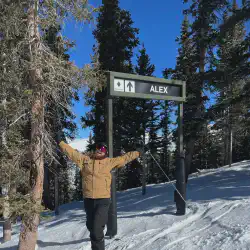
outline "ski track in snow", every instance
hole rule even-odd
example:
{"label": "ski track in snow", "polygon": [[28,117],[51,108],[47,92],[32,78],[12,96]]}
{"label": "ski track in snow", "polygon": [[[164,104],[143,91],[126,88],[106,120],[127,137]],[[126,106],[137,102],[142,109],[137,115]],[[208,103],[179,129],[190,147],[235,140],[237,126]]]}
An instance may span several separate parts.
{"label": "ski track in snow", "polygon": [[[133,189],[118,193],[118,235],[112,239],[105,239],[106,250],[227,250],[250,250],[250,180],[249,175],[250,171],[250,161],[234,164],[232,168],[225,167],[217,170],[213,170],[203,171],[199,174],[193,175],[190,179],[187,189],[188,198],[186,215],[182,216],[174,216],[175,206],[173,202],[173,187],[169,184],[158,184],[147,186],[147,196],[141,196],[141,188]],[[43,221],[39,227],[39,233],[37,250],[91,250],[91,244],[89,238],[89,233],[85,225],[85,215],[82,202],[75,202],[61,207],[61,211],[59,216]],[[0,249],[11,250],[17,250],[19,225],[13,225],[13,241],[4,244],[0,244]],[[0,227],[0,237],[2,232]]]}
{"label": "ski track in snow", "polygon": [[[159,233],[158,230],[148,230],[137,235],[133,235],[129,240],[126,236],[121,236],[122,240],[118,242],[119,245],[111,248],[107,248],[107,250],[113,250],[118,249],[122,250],[135,249],[154,249],[156,248],[151,248],[153,243],[161,239],[174,233],[177,235],[181,235],[184,230],[186,235],[186,231],[192,231],[186,236],[178,237],[178,239],[174,240],[158,250],[167,250],[171,249],[171,246],[175,245],[189,239],[208,229],[219,220],[241,204],[238,202],[230,204],[222,204],[218,206],[212,206],[202,210],[194,205],[193,206],[192,213],[187,217],[183,220],[175,223],[168,228]],[[142,235],[148,236],[149,232],[155,232],[156,234],[148,240],[143,244],[141,238]],[[204,226],[200,228],[199,227],[200,220],[209,220],[209,222]],[[211,216],[217,212],[223,212],[212,220]],[[179,249],[178,245],[176,249]],[[138,240],[135,238],[139,238]],[[115,241],[111,242],[114,243]],[[111,246],[111,244],[108,245]]]}
{"label": "ski track in snow", "polygon": [[[221,208],[230,207],[226,211],[217,217],[213,219],[212,219],[210,223],[204,227],[197,230],[192,231],[191,234],[185,237],[180,238],[166,245],[166,247],[161,250],[169,249],[169,247],[175,244],[190,238],[209,228],[221,218],[227,214],[232,210],[240,204],[236,204],[234,205],[224,206]],[[201,218],[199,219],[206,219],[209,215],[207,217]],[[196,222],[195,224],[197,224]]]}

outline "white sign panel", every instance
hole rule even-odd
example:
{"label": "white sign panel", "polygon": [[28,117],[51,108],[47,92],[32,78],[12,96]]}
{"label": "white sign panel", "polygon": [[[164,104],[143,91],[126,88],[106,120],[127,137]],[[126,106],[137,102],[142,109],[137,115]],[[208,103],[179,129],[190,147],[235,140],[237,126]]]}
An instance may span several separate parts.
{"label": "white sign panel", "polygon": [[114,91],[117,91],[124,92],[124,80],[122,79],[114,79]]}
{"label": "white sign panel", "polygon": [[125,80],[125,92],[135,93],[135,81]]}

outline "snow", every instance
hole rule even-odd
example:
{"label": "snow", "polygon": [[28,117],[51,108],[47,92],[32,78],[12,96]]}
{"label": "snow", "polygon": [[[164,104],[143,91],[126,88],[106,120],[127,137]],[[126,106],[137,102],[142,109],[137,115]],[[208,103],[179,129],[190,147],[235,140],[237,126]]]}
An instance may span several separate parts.
{"label": "snow", "polygon": [[[68,137],[66,140],[69,145],[73,148],[81,152],[85,152],[88,144],[88,138],[76,139],[75,139],[71,141],[70,140]],[[73,190],[76,188],[75,185],[75,176],[77,171],[77,167],[73,162],[69,161],[68,162],[68,169],[67,169],[69,181],[69,190]]]}
{"label": "snow", "polygon": [[69,141],[69,145],[73,148],[76,149],[81,152],[84,152],[86,149],[88,142],[88,138],[85,138],[81,139],[76,139],[70,142]]}
{"label": "snow", "polygon": [[[187,212],[185,216],[174,216],[175,206],[173,199],[173,186],[169,183],[157,184],[148,186],[146,195],[142,197],[140,188],[133,189],[118,193],[118,235],[113,239],[106,239],[106,250],[176,250],[187,249],[198,250],[202,249],[207,250],[229,250],[250,249],[250,215],[249,211],[250,205],[250,161],[245,161],[233,165],[230,169],[228,166],[219,169],[203,170],[198,174],[193,174],[190,178],[187,189]],[[38,244],[37,249],[50,250],[91,250],[88,232],[85,225],[85,213],[83,210],[83,202],[75,202],[61,207],[59,216],[51,218],[42,222],[39,228]],[[18,239],[18,226],[14,226],[14,233],[12,241],[4,244],[0,245],[0,249],[12,250],[17,249]]]}

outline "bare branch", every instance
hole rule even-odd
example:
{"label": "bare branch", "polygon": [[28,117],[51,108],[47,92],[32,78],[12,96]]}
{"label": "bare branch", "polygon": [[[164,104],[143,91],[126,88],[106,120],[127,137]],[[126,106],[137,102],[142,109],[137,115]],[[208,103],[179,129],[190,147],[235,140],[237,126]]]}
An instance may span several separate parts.
{"label": "bare branch", "polygon": [[16,123],[22,118],[30,113],[30,112],[23,114],[20,116],[13,122],[8,126],[10,128],[11,127]]}

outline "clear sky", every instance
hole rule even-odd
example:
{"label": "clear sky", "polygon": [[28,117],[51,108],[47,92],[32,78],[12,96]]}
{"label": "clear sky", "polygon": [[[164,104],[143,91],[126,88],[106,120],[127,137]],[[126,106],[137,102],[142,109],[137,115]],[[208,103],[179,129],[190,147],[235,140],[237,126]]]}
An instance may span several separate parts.
{"label": "clear sky", "polygon": [[[141,29],[139,35],[140,42],[144,44],[153,64],[156,66],[155,77],[162,77],[162,72],[166,67],[175,67],[176,58],[178,51],[178,45],[175,41],[176,37],[180,35],[181,24],[183,20],[182,12],[187,6],[182,3],[182,0],[158,0],[154,1],[150,0],[120,0],[120,7],[129,11],[134,22],[134,27]],[[76,48],[70,52],[71,57],[71,61],[75,61],[76,65],[81,66],[90,62],[90,56],[92,53],[92,48],[95,43],[92,33],[92,31],[95,26],[94,24],[78,27],[74,22],[66,23],[64,30],[64,35],[76,42]],[[88,109],[84,104],[84,100],[81,99],[80,103],[76,103],[73,110],[77,117],[76,121],[79,129],[78,137],[85,138],[89,136],[90,129],[82,129],[79,122],[81,116],[83,116]],[[89,0],[96,7],[101,4],[102,0]],[[137,52],[135,50],[135,57]]]}

